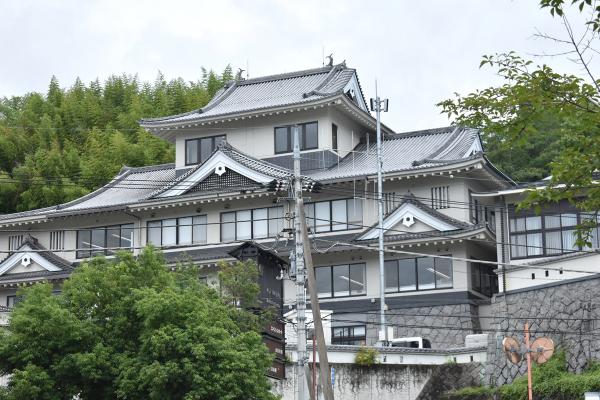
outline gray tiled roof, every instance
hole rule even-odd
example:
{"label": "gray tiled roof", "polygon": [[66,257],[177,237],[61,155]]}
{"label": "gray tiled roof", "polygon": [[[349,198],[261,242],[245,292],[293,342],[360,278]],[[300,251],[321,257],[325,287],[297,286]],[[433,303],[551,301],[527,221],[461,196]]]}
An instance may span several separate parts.
{"label": "gray tiled roof", "polygon": [[[398,172],[410,170],[417,170],[454,163],[466,161],[472,158],[481,157],[481,154],[470,156],[465,154],[475,140],[479,140],[478,131],[474,129],[455,126],[450,126],[443,128],[390,135],[387,135],[382,145],[383,169],[384,173]],[[377,173],[377,158],[376,143],[360,144],[352,153],[345,157],[337,164],[326,170],[310,172],[309,176],[318,181],[324,181],[357,176],[373,175]]]}
{"label": "gray tiled roof", "polygon": [[[145,127],[150,127],[165,124],[173,124],[198,121],[215,117],[305,103],[339,95],[344,87],[350,80],[355,73],[354,69],[347,68],[344,63],[333,66],[243,80],[229,82],[224,89],[217,93],[211,101],[203,108],[182,114],[166,117],[140,120],[140,124]],[[362,92],[356,95],[363,96]]]}

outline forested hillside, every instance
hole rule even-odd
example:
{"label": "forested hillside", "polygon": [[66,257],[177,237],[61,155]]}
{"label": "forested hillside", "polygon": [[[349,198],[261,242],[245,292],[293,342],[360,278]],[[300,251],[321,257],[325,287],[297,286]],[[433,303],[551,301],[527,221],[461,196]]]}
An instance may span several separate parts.
{"label": "forested hillside", "polygon": [[231,68],[227,67],[221,74],[202,70],[202,79],[195,82],[187,82],[181,79],[166,81],[160,73],[154,83],[140,82],[137,76],[112,76],[104,82],[96,80],[86,85],[78,79],[68,88],[63,88],[55,77],[51,79],[47,93],[30,93],[23,96],[0,99],[0,213],[20,211],[53,205],[74,199],[108,182],[124,165],[139,166],[172,162],[174,158],[173,146],[140,129],[136,121],[143,117],[155,117],[185,112],[205,105],[224,83],[232,78]]}

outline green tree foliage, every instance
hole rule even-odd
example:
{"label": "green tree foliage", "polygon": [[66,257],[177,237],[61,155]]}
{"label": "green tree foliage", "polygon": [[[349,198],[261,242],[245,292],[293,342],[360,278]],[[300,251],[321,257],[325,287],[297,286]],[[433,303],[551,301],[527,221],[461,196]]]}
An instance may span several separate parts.
{"label": "green tree foliage", "polygon": [[220,74],[202,69],[201,79],[195,82],[187,82],[180,78],[168,82],[160,72],[154,84],[142,82],[136,76],[122,75],[109,77],[103,84],[96,80],[86,86],[78,77],[70,88],[61,88],[57,77],[52,77],[46,94],[34,93],[8,98],[0,98],[0,212],[21,211],[58,204],[74,199],[106,183],[125,165],[133,167],[170,162],[174,159],[174,150],[172,146],[141,129],[137,122],[140,118],[156,117],[186,112],[203,106],[233,75],[229,66]]}
{"label": "green tree foliage", "polygon": [[79,267],[65,283],[61,294],[53,295],[51,285],[39,284],[23,291],[24,299],[11,314],[10,324],[0,341],[0,372],[12,375],[7,391],[0,398],[15,399],[190,399],[273,399],[265,373],[271,362],[271,357],[258,332],[245,330],[236,323],[238,315],[245,312],[226,303],[216,291],[190,278],[190,269],[169,273],[160,254],[147,247],[137,259],[130,254],[120,254],[115,262],[97,258]]}
{"label": "green tree foliage", "polygon": [[[492,67],[505,82],[501,85],[480,90],[439,103],[443,111],[460,124],[481,128],[491,149],[493,159],[508,172],[522,179],[537,178],[549,172],[552,177],[546,190],[532,191],[521,207],[533,207],[538,210],[545,204],[566,199],[582,210],[596,213],[600,208],[600,185],[595,183],[595,173],[600,170],[600,80],[596,80],[588,67],[579,39],[575,38],[568,20],[561,16],[568,35],[564,42],[571,44],[571,51],[576,56],[580,54],[579,64],[588,72],[586,78],[556,72],[548,65],[536,65],[531,61],[524,59],[513,52],[484,56],[480,66]],[[562,0],[542,0],[541,7],[550,7],[556,15],[562,8]],[[579,243],[589,242],[589,235],[583,228],[580,232]],[[584,9],[588,1],[574,2],[584,5],[578,9]],[[597,19],[593,13],[591,23]]]}

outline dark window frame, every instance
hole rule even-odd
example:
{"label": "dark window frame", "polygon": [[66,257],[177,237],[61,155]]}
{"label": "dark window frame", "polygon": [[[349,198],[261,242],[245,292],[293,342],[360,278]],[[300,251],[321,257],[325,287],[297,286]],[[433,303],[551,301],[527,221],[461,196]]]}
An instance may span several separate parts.
{"label": "dark window frame", "polygon": [[[449,286],[437,287],[438,283],[437,279],[434,280],[435,288],[425,288],[423,289],[419,288],[419,282],[418,259],[431,258],[429,257],[407,257],[403,258],[386,259],[385,262],[396,262],[397,276],[398,276],[397,289],[391,289],[385,288],[386,293],[403,293],[418,292],[439,290],[450,289],[454,289],[454,264],[451,259],[443,259],[445,260],[449,260],[452,274],[450,275],[451,285]],[[400,290],[400,270],[399,261],[401,260],[413,260],[414,264],[415,289],[405,290]],[[434,261],[433,267],[436,272],[437,270],[436,268],[438,260],[443,260],[437,257],[432,257]],[[449,253],[443,256],[451,256]],[[386,284],[387,287],[387,281]]]}
{"label": "dark window frame", "polygon": [[[187,166],[200,164],[204,161],[201,158],[202,151],[201,146],[201,141],[204,139],[211,139],[211,154],[215,150],[216,146],[216,138],[220,138],[224,141],[226,141],[226,135],[216,135],[210,136],[197,138],[185,139],[185,145],[184,151],[185,165]],[[197,162],[188,162],[188,143],[193,141],[197,142],[197,149],[196,153],[197,158]]]}
{"label": "dark window frame", "polygon": [[[366,262],[360,262],[358,263],[342,263],[333,265],[317,266],[315,268],[315,275],[317,269],[329,269],[330,279],[330,286],[329,295],[320,296],[320,293],[316,293],[319,299],[328,299],[333,298],[337,299],[340,298],[359,297],[367,295],[367,277]],[[333,276],[334,267],[339,266],[345,266],[348,265],[348,271],[350,275],[351,266],[356,265],[362,265],[364,274],[364,289],[363,293],[356,294],[352,294],[352,290],[350,288],[350,280],[348,283],[348,295],[338,296],[335,295],[334,286],[334,274]]]}
{"label": "dark window frame", "polygon": [[[316,121],[312,121],[289,125],[276,126],[273,131],[274,143],[274,154],[285,154],[293,152],[293,127],[298,126],[300,130],[300,151],[319,149],[318,126],[318,120]],[[316,124],[316,146],[312,147],[306,147],[306,125]],[[277,151],[277,137],[276,133],[277,129],[285,129],[288,131],[286,132],[287,144],[285,150]]]}
{"label": "dark window frame", "polygon": [[[366,325],[352,325],[348,326],[339,326],[331,328],[331,340],[332,344],[341,345],[357,345],[356,342],[359,342],[364,345],[366,342]],[[364,335],[355,335],[353,331],[357,328],[364,328]],[[340,336],[336,336],[335,333],[336,330],[340,330],[344,333]],[[352,329],[352,335],[349,334]]]}
{"label": "dark window frame", "polygon": [[[271,220],[282,219],[282,227],[284,218],[285,211],[283,206],[272,206],[270,207],[259,207],[251,209],[244,209],[229,211],[225,211],[220,213],[220,239],[223,243],[223,226],[226,224],[234,224],[234,240],[238,241],[239,240],[264,239],[274,237],[278,234],[277,233],[273,236],[271,236],[270,228],[270,224]],[[266,208],[267,212],[267,236],[262,236],[255,239],[254,228],[254,222],[260,220],[254,218],[254,214],[255,210],[261,210]],[[238,222],[250,222],[250,238],[239,239],[238,237],[237,226]],[[270,218],[269,215],[270,214],[269,210],[278,208],[282,209],[281,218]],[[238,220],[237,213],[240,212],[244,212],[249,210],[251,214],[250,220]],[[235,214],[235,220],[231,222],[223,222],[223,214]]]}
{"label": "dark window frame", "polygon": [[[583,220],[585,216],[589,216],[594,213],[582,212],[572,207],[561,205],[544,210],[539,214],[532,212],[522,212],[518,213],[513,209],[509,210],[508,226],[511,260],[534,258],[550,256],[556,256],[581,251],[582,247],[578,246],[571,249],[565,249],[563,245],[564,241],[563,236],[570,231],[575,231],[577,227]],[[540,228],[532,229],[528,229],[526,219],[525,226],[523,230],[516,229],[517,225],[517,218],[540,217]],[[560,248],[550,248],[547,244],[546,235],[549,233],[555,233],[560,231]],[[541,249],[532,247],[532,254],[529,253],[530,249],[528,236],[541,234]],[[563,225],[563,219],[561,216],[567,214],[576,214],[576,223],[573,225]],[[557,218],[560,226],[546,228],[546,217],[552,217]],[[524,235],[525,244],[516,244],[516,236]],[[596,228],[596,242],[600,241],[600,224]],[[524,255],[515,255],[524,247]],[[534,254],[536,249],[542,251],[538,254]]]}
{"label": "dark window frame", "polygon": [[[471,285],[470,284],[471,290],[475,291],[488,297],[492,297],[492,295],[498,293],[499,291],[498,277],[493,271],[495,267],[491,265],[475,262],[470,262],[471,279],[470,277]],[[489,284],[489,290],[486,290],[484,283],[486,280]],[[474,279],[477,277],[479,280],[479,285],[475,285]]]}
{"label": "dark window frame", "polygon": [[[187,218],[192,218],[192,222],[190,226],[192,231],[192,241],[187,245],[191,245],[206,244],[208,241],[208,214],[199,214],[197,215],[191,215],[179,217],[167,218],[155,220],[151,220],[147,221],[146,226],[146,243],[150,243],[157,246],[163,246],[163,224],[165,220],[170,220],[174,219],[176,221],[175,225],[169,227],[175,227],[176,236],[175,245],[180,245],[180,240],[179,227],[187,225],[180,225],[179,220]],[[203,225],[205,229],[204,235],[206,239],[204,242],[200,241],[194,241],[194,226],[201,226]],[[160,229],[160,244],[153,243],[149,241],[149,233],[151,229]],[[200,224],[193,224],[193,217],[206,217],[206,223]],[[160,227],[149,227],[148,224],[155,223],[160,221]]]}
{"label": "dark window frame", "polygon": [[332,123],[332,151],[337,152],[338,152],[338,125],[334,123]]}
{"label": "dark window frame", "polygon": [[[364,217],[364,203],[362,199],[356,198],[341,198],[339,199],[335,199],[311,202],[305,203],[305,206],[313,206],[312,216],[307,216],[307,225],[313,233],[324,233],[358,229],[363,229]],[[316,228],[318,222],[325,222],[320,219],[317,222],[315,206],[318,203],[329,203],[329,227],[325,230],[321,230],[317,231]],[[338,201],[343,201],[346,201],[346,222],[338,221],[334,222],[333,215],[333,202]],[[356,221],[350,222],[348,211],[350,209],[348,205],[351,202],[360,202],[361,214],[361,222]],[[333,229],[333,227],[346,223],[346,229]]]}
{"label": "dark window frame", "polygon": [[[133,223],[128,223],[126,224],[119,224],[85,228],[78,229],[76,235],[76,259],[83,259],[98,255],[114,255],[116,251],[128,250],[132,252],[135,238],[135,227]],[[120,246],[116,250],[107,248],[108,239],[107,236],[108,232],[118,229],[121,238],[120,242],[122,242],[122,231],[124,226],[127,229],[131,229],[132,235],[130,246]],[[103,230],[104,240],[104,246],[96,250],[92,246],[92,230]],[[80,239],[80,235],[85,232],[89,232],[89,248],[84,248],[79,246]]]}

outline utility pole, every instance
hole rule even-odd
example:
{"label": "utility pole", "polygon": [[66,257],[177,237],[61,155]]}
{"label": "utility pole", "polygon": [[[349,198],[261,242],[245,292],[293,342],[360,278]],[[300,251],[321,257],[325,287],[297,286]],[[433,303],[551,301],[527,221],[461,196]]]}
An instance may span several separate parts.
{"label": "utility pole", "polygon": [[377,80],[375,84],[376,97],[370,99],[371,110],[376,112],[377,159],[378,191],[378,209],[379,231],[378,244],[379,260],[380,290],[380,327],[379,340],[384,341],[384,347],[388,344],[389,339],[386,324],[385,284],[384,241],[383,216],[384,212],[382,180],[382,170],[383,164],[381,144],[382,144],[380,116],[381,111],[387,112],[388,108],[388,99],[380,99],[378,95],[377,86]]}
{"label": "utility pole", "polygon": [[324,336],[314,270],[310,245],[307,231],[303,200],[303,186],[300,161],[300,145],[298,127],[294,125],[294,145],[293,149],[294,171],[294,178],[293,195],[295,202],[295,250],[298,330],[298,341],[297,345],[298,359],[297,371],[298,395],[298,400],[306,400],[308,386],[304,386],[307,376],[305,368],[307,358],[306,345],[306,311],[305,280],[308,275],[308,289],[310,297],[314,328],[314,338],[317,346],[319,358],[319,365],[322,387],[325,400],[334,400],[327,354],[327,350]]}
{"label": "utility pole", "polygon": [[304,251],[302,229],[302,221],[299,216],[299,211],[303,208],[302,191],[300,156],[299,137],[298,126],[294,126],[294,144],[293,153],[294,177],[293,196],[295,200],[295,254],[296,278],[296,303],[298,328],[297,337],[297,374],[298,400],[306,400],[306,377],[305,373],[306,353],[306,308]]}

